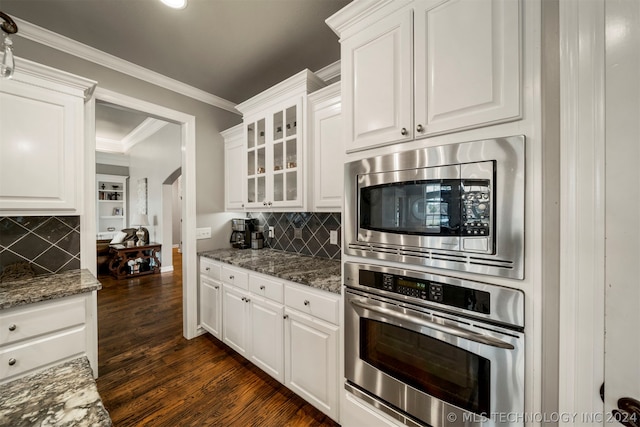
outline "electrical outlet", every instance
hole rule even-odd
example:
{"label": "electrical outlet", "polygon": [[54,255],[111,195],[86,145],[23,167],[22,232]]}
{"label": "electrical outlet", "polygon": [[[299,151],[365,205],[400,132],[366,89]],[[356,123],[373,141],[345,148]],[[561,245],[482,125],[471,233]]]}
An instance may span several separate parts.
{"label": "electrical outlet", "polygon": [[295,228],[294,226],[294,239],[302,239],[302,229],[300,228]]}
{"label": "electrical outlet", "polygon": [[337,230],[330,230],[330,244],[337,245],[338,243],[338,235]]}
{"label": "electrical outlet", "polygon": [[275,227],[266,225],[268,226],[266,226],[268,229],[268,238],[274,239],[274,229]]}
{"label": "electrical outlet", "polygon": [[205,227],[201,228],[197,228],[196,231],[196,238],[199,239],[204,239],[211,238],[211,227]]}

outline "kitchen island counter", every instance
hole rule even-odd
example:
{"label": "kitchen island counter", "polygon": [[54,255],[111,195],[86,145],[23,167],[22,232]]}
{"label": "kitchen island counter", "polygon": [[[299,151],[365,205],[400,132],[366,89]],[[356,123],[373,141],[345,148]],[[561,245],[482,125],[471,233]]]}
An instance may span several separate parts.
{"label": "kitchen island counter", "polygon": [[99,396],[90,365],[86,357],[81,357],[52,367],[31,375],[3,384],[0,388],[0,425],[17,427],[24,426],[88,426],[105,427],[112,426],[111,420]]}
{"label": "kitchen island counter", "polygon": [[31,278],[7,282],[0,283],[0,309],[7,309],[13,307],[80,294],[80,293],[91,292],[102,288],[100,283],[87,269],[79,269],[53,274],[39,275]]}
{"label": "kitchen island counter", "polygon": [[323,258],[300,255],[294,253],[268,249],[253,250],[249,249],[237,249],[229,248],[202,252],[198,255],[238,267],[298,283],[322,290],[339,294],[341,290],[341,264],[339,260],[332,260]]}

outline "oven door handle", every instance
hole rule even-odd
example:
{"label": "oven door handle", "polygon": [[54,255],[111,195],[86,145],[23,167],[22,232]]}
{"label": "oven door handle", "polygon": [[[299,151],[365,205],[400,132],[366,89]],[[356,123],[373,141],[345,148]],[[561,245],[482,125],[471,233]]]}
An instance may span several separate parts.
{"label": "oven door handle", "polygon": [[397,312],[393,310],[369,304],[356,300],[351,300],[350,303],[357,307],[404,321],[420,326],[425,326],[425,327],[479,343],[499,348],[513,350],[514,346],[501,340],[452,325],[444,325],[417,317]]}

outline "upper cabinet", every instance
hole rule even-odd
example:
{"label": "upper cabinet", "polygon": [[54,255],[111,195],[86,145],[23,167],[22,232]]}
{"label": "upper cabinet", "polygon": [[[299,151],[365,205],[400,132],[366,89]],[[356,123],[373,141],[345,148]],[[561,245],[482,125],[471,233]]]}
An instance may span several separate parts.
{"label": "upper cabinet", "polygon": [[312,159],[310,163],[312,167],[310,191],[312,195],[311,211],[328,211],[337,212],[341,211],[344,188],[343,184],[344,178],[342,167],[344,160],[344,149],[342,129],[340,83],[338,82],[317,91],[309,95],[309,136]]}
{"label": "upper cabinet", "polygon": [[342,78],[342,105],[346,150],[351,151],[513,120],[520,118],[521,83],[520,79],[521,41],[520,0],[381,0],[373,2],[356,0],[328,19],[328,23],[341,38]]}
{"label": "upper cabinet", "polygon": [[220,133],[224,139],[225,147],[224,151],[225,155],[224,163],[225,167],[225,204],[226,210],[233,211],[243,210],[245,203],[245,187],[243,167],[245,158],[244,129],[243,124],[240,124]]}
{"label": "upper cabinet", "polygon": [[94,82],[27,61],[20,60],[12,79],[0,79],[0,215],[14,215],[82,214],[83,170],[85,131],[85,93],[95,86]]}
{"label": "upper cabinet", "polygon": [[[241,209],[254,211],[275,210],[283,211],[305,209],[307,205],[307,197],[308,139],[306,125],[308,94],[324,86],[324,82],[308,70],[304,70],[281,83],[238,105],[237,109],[243,113],[243,152],[241,164],[237,164],[239,156],[233,155],[228,146],[225,166],[227,170],[227,210]],[[238,193],[242,199],[242,203],[229,203],[236,196],[229,193],[239,189],[232,180],[237,180],[243,187]]]}

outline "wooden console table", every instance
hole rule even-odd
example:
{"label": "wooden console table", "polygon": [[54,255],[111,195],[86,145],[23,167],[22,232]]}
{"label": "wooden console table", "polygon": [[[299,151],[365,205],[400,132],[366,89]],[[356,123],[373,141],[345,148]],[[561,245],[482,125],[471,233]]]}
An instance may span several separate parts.
{"label": "wooden console table", "polygon": [[159,273],[161,264],[157,256],[158,253],[161,249],[161,244],[157,243],[151,243],[141,246],[110,245],[110,254],[109,269],[112,275],[119,279],[155,273]]}

